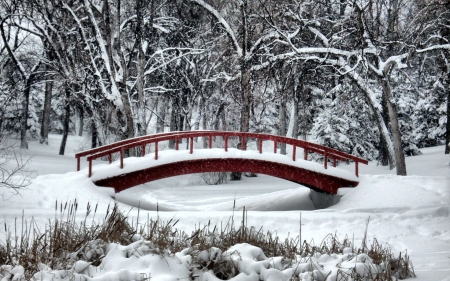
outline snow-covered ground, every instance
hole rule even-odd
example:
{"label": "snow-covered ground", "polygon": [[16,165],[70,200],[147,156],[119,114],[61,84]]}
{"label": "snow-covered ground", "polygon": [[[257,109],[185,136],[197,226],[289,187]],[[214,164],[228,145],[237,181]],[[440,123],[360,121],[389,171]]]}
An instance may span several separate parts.
{"label": "snow-covered ground", "polygon": [[[163,220],[180,219],[176,227],[189,233],[200,225],[207,224],[218,225],[222,222],[226,223],[233,213],[232,208],[236,199],[236,210],[245,206],[248,211],[248,225],[276,231],[281,238],[299,235],[301,213],[301,238],[308,241],[314,239],[318,245],[328,233],[336,233],[338,237],[354,236],[356,244],[363,239],[366,222],[370,216],[368,236],[370,242],[374,239],[390,245],[394,253],[407,250],[413,263],[417,281],[450,281],[450,155],[443,155],[444,147],[422,149],[423,155],[407,158],[408,177],[395,176],[395,172],[372,163],[360,166],[360,184],[356,188],[340,189],[341,201],[328,209],[315,210],[309,196],[309,189],[290,182],[262,175],[216,186],[205,185],[199,175],[180,176],[153,182],[130,189],[115,195],[121,209],[129,211],[131,205],[136,206],[128,214],[136,222],[138,205],[150,211],[140,211],[140,217],[158,217]],[[69,137],[66,156],[57,155],[61,136],[51,135],[49,147],[32,141],[26,155],[32,156],[29,168],[34,171],[32,184],[16,195],[5,189],[0,189],[0,222],[10,228],[14,223],[15,218],[35,219],[38,224],[44,225],[55,216],[55,201],[62,202],[77,200],[82,206],[99,203],[98,214],[104,214],[113,194],[111,189],[96,187],[87,176],[86,169],[76,173],[74,153],[86,147],[86,141],[79,137]],[[166,277],[168,271],[155,280],[177,280]],[[0,227],[0,242],[5,238],[4,227]],[[339,167],[353,173],[354,165]],[[80,218],[85,216],[79,211]],[[157,215],[156,204],[159,210]]]}

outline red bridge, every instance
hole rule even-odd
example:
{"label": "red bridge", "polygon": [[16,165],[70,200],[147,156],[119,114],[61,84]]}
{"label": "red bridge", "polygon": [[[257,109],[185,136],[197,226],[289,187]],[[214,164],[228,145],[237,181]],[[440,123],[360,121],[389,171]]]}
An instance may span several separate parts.
{"label": "red bridge", "polygon": [[[219,131],[187,131],[163,133],[133,138],[85,151],[76,154],[78,172],[80,168],[80,159],[85,156],[89,164],[88,173],[96,185],[112,187],[118,192],[148,182],[178,175],[209,172],[247,172],[264,174],[292,181],[318,191],[335,194],[340,187],[355,187],[358,183],[358,163],[368,164],[368,161],[324,146],[296,139],[266,134]],[[108,172],[93,171],[92,161],[106,156],[111,164],[113,157],[118,157],[118,162],[114,167],[107,167]],[[348,162],[353,161],[355,165],[355,175],[341,169],[333,168],[328,169],[329,161],[334,168],[338,161]],[[256,140],[256,150],[248,150],[244,144],[242,151],[229,147],[230,142],[246,144]],[[163,156],[164,160],[160,159],[162,155],[169,151],[160,151],[160,146],[168,141],[174,142],[174,149],[180,151]],[[292,146],[292,156],[277,154],[277,147],[280,142]],[[143,158],[136,169],[136,161],[131,158],[125,158],[126,150],[135,149]],[[194,140],[200,137],[206,138],[209,149],[194,149]],[[306,161],[309,153],[317,153],[323,156],[323,165],[312,161]],[[263,152],[263,141],[273,141],[273,152]],[[214,140],[223,142],[223,150],[212,149]],[[180,150],[178,145],[183,139],[187,139],[188,150]],[[297,160],[296,156],[298,148],[303,149],[304,160]],[[111,176],[111,170],[117,169],[116,174]],[[145,153],[153,148],[150,154]]]}

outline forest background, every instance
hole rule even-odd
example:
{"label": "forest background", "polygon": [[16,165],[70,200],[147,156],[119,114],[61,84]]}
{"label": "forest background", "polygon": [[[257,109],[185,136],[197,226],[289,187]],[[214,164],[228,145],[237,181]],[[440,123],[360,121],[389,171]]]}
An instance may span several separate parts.
{"label": "forest background", "polygon": [[39,139],[43,144],[47,143],[49,131],[63,134],[59,154],[64,154],[68,134],[89,135],[93,147],[132,137],[169,130],[184,131],[203,129],[269,133],[309,140],[398,169],[396,174],[407,175],[404,156],[420,154],[420,148],[450,143],[450,0],[254,0],[0,0],[0,140],[9,135],[18,135],[21,148],[27,149],[29,138]]}

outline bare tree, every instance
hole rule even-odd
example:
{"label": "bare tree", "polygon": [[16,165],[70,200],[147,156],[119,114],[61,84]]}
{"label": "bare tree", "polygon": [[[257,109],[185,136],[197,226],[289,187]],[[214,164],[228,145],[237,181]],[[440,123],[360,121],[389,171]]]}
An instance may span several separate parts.
{"label": "bare tree", "polygon": [[20,190],[31,184],[30,176],[32,172],[27,169],[28,163],[30,162],[30,158],[27,158],[22,155],[20,151],[18,152],[16,147],[14,145],[10,144],[2,137],[0,131],[0,187],[6,187],[7,189],[11,189],[13,193],[18,194]]}

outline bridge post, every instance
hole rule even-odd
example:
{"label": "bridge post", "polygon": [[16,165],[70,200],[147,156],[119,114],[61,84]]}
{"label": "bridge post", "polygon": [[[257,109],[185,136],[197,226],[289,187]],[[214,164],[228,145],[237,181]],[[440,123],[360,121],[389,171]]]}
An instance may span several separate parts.
{"label": "bridge post", "polygon": [[296,160],[296,145],[293,145],[293,155],[292,155],[294,163]]}
{"label": "bridge post", "polygon": [[124,165],[123,164],[123,154],[124,150],[122,147],[120,150],[120,167],[122,170]]}

